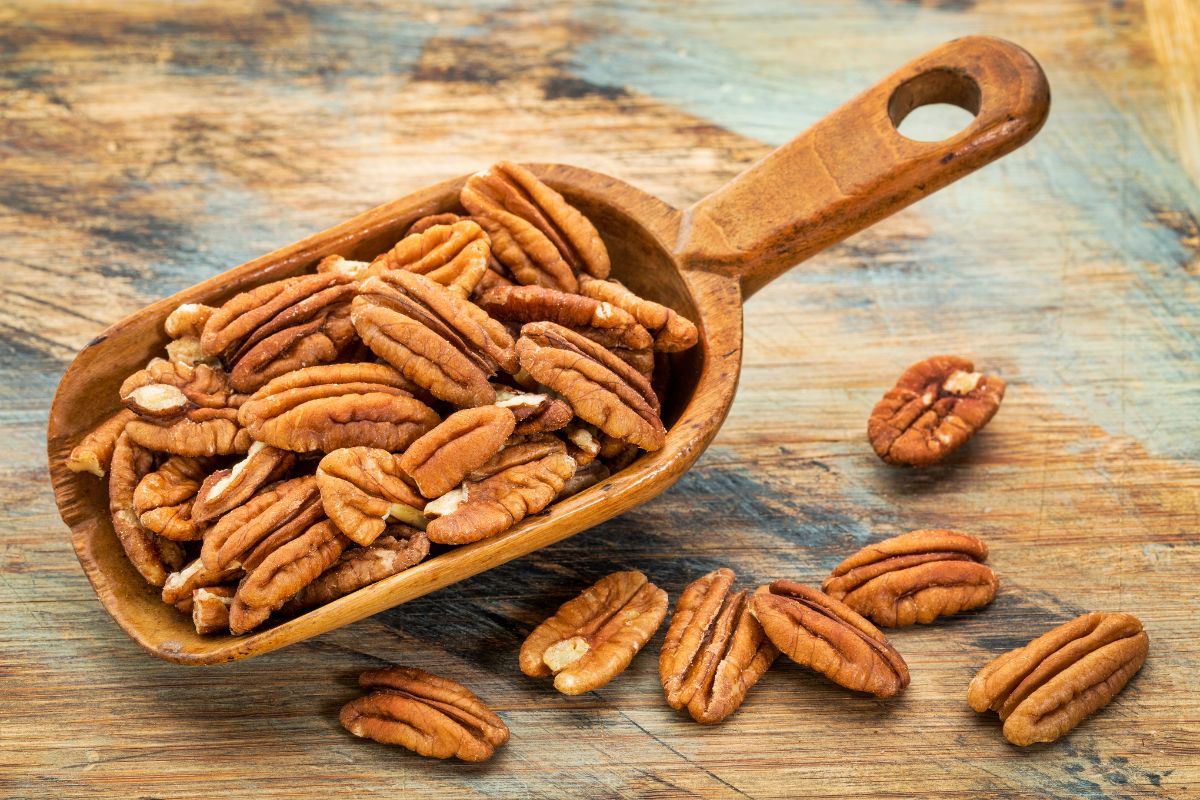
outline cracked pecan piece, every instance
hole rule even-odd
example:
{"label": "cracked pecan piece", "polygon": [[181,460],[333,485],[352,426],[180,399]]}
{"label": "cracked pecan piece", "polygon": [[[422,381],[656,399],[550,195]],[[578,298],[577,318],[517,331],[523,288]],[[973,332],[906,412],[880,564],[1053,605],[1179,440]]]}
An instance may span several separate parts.
{"label": "cracked pecan piece", "polygon": [[381,274],[386,270],[400,269],[419,274],[454,291],[464,298],[471,294],[487,270],[491,249],[487,235],[475,221],[461,220],[453,223],[433,226],[416,233],[411,232],[391,249],[375,258],[366,274],[371,275]]}
{"label": "cracked pecan piece", "polygon": [[204,478],[196,493],[191,510],[191,519],[198,524],[207,524],[246,502],[264,486],[281,478],[296,464],[296,457],[291,452],[272,447],[262,442],[254,442],[247,450],[246,457],[229,468],[216,471]]}
{"label": "cracked pecan piece", "polygon": [[487,380],[500,369],[514,373],[518,367],[512,339],[504,327],[471,302],[420,275],[400,270],[388,272],[364,281],[352,309],[353,323],[366,345],[378,356],[394,366],[407,378],[440,399],[462,407],[480,406],[494,402],[495,392]]}
{"label": "cracked pecan piece", "polygon": [[541,322],[524,325],[517,346],[519,363],[535,379],[564,397],[578,417],[595,425],[609,435],[648,450],[658,450],[664,445],[666,433],[659,415],[658,399],[645,378],[607,350],[589,339],[554,323]]}
{"label": "cracked pecan piece", "polygon": [[122,409],[108,418],[86,435],[71,451],[65,463],[69,470],[77,473],[86,471],[102,478],[106,475],[114,452],[117,440],[124,431],[126,425],[137,416],[127,409]]}
{"label": "cracked pecan piece", "polygon": [[274,550],[247,574],[238,587],[230,608],[230,631],[235,634],[242,634],[259,626],[274,612],[336,562],[342,553],[351,543],[330,520],[326,520],[315,524],[299,536]]}
{"label": "cracked pecan piece", "polygon": [[323,457],[317,468],[316,480],[324,510],[344,534],[359,545],[369,545],[383,533],[389,517],[423,529],[426,521],[421,511],[426,501],[410,486],[398,456],[378,448],[353,447],[335,450]]}
{"label": "cracked pecan piece", "polygon": [[251,434],[238,423],[238,408],[197,408],[188,411],[181,417],[168,420],[154,420],[139,418],[129,421],[125,430],[132,441],[151,450],[177,455],[195,457],[206,457],[246,453],[252,442]]}
{"label": "cracked pecan piece", "polygon": [[224,371],[204,364],[191,365],[154,357],[145,368],[132,374],[122,383],[119,392],[123,404],[141,417],[156,418],[173,418],[197,408],[220,409],[235,407],[240,399],[235,396]]}
{"label": "cracked pecan piece", "polygon": [[585,465],[578,467],[573,475],[565,482],[555,501],[565,499],[581,492],[593,486],[610,477],[611,472],[607,466],[598,461],[593,461]]}
{"label": "cracked pecan piece", "polygon": [[496,256],[522,284],[543,286],[573,292],[579,287],[574,273],[581,271],[598,278],[606,278],[611,267],[607,250],[593,224],[581,213],[523,167],[503,161],[468,179],[459,195],[462,204],[488,233]]}
{"label": "cracked pecan piece", "polygon": [[926,467],[939,461],[962,446],[973,434],[984,427],[998,410],[1005,393],[1005,382],[999,377],[975,372],[971,361],[953,356],[936,356],[910,366],[873,409],[868,424],[868,437],[877,455],[887,463]]}
{"label": "cracked pecan piece", "polygon": [[202,538],[203,531],[198,525],[193,513],[194,499],[208,468],[207,464],[199,459],[181,456],[171,456],[156,470],[147,474],[138,484],[134,494],[134,509],[142,525],[147,529],[168,539],[179,541],[192,541]]}
{"label": "cracked pecan piece", "polygon": [[[561,430],[561,435],[567,447],[568,454],[572,456],[580,467],[589,466],[601,453],[605,437],[601,435],[596,427],[590,424],[577,421],[572,421]],[[620,440],[611,440],[618,443]]]}
{"label": "cracked pecan piece", "polygon": [[373,446],[389,450],[403,450],[440,421],[435,411],[410,394],[409,383],[395,370],[383,364],[354,363],[315,366],[289,373],[273,380],[245,401],[239,410],[239,419],[254,438],[278,448],[296,452],[331,451],[344,447]]}
{"label": "cracked pecan piece", "polygon": [[155,535],[143,527],[134,509],[134,497],[138,483],[154,469],[154,454],[133,442],[127,433],[122,433],[116,440],[109,470],[109,504],[114,530],[129,560],[141,576],[153,586],[162,587],[170,573],[183,565],[184,555],[178,544]]}
{"label": "cracked pecan piece", "polygon": [[347,259],[340,255],[333,254],[323,258],[316,264],[316,273],[336,273],[345,275],[355,280],[362,278],[370,266],[370,262]]}
{"label": "cracked pecan piece", "polygon": [[660,655],[660,677],[668,704],[675,709],[686,708],[694,720],[703,724],[713,724],[722,721],[740,707],[748,691],[774,662],[779,652],[751,613],[746,590],[730,593],[736,574],[722,567],[696,580],[685,589],[676,606]]}
{"label": "cracked pecan piece", "polygon": [[421,562],[429,552],[429,540],[421,530],[404,525],[392,525],[369,546],[352,548],[344,552],[337,562],[288,602],[287,610],[297,612],[323,605],[371,584],[399,573]]}
{"label": "cracked pecan piece", "polygon": [[1095,612],[1082,615],[993,660],[974,677],[968,689],[967,701],[976,712],[996,711],[1004,722],[1003,733],[1008,741],[1017,746],[1054,741],[1073,729],[1088,716],[1107,705],[1140,669],[1148,653],[1148,638],[1140,621],[1129,613]]}
{"label": "cracked pecan piece", "polygon": [[914,531],[865,547],[839,564],[821,586],[824,592],[881,626],[892,627],[931,622],[938,617],[988,605],[994,598],[1000,583],[994,571],[983,563],[989,554],[986,544],[977,538],[951,530],[929,529]]}
{"label": "cracked pecan piece", "polygon": [[427,504],[423,513],[432,520],[426,530],[431,541],[441,544],[466,544],[503,532],[531,514],[538,513],[554,500],[575,470],[575,461],[565,453],[565,447],[559,440],[547,435],[509,445],[473,473],[459,486]]}
{"label": "cracked pecan piece", "polygon": [[182,304],[169,314],[164,323],[164,330],[169,337],[175,340],[188,337],[200,337],[207,322],[216,309],[207,305],[196,303]]}
{"label": "cracked pecan piece", "polygon": [[362,672],[358,683],[370,692],[345,704],[339,713],[342,726],[353,735],[386,744],[400,745],[423,756],[445,759],[452,757],[471,762],[485,761],[508,740],[509,732],[503,721],[466,687],[416,668],[391,667]]}
{"label": "cracked pecan piece", "polygon": [[163,602],[177,607],[186,612],[191,610],[190,605],[194,598],[194,590],[201,588],[213,587],[230,582],[241,573],[240,566],[222,570],[211,570],[206,567],[201,559],[197,558],[179,570],[168,574],[162,588],[162,598]]}
{"label": "cracked pecan piece", "polygon": [[225,515],[205,533],[201,556],[207,568],[216,571],[241,566],[249,571],[278,547],[297,537],[325,516],[321,503],[316,478],[310,475],[266,487],[244,504]]}
{"label": "cracked pecan piece", "polygon": [[533,393],[516,390],[506,386],[496,385],[496,406],[508,409],[514,416],[516,424],[512,434],[521,436],[554,431],[561,429],[569,423],[575,414],[567,403],[546,393]]}
{"label": "cracked pecan piece", "polygon": [[599,280],[584,276],[580,280],[580,295],[607,303],[628,313],[653,336],[653,349],[662,352],[677,352],[689,349],[698,342],[698,332],[696,326],[689,320],[670,308],[660,304],[640,297],[615,280]]}
{"label": "cracked pecan piece", "polygon": [[197,588],[193,593],[192,602],[192,613],[193,623],[198,634],[207,634],[220,632],[228,629],[230,609],[236,590],[234,586],[213,586]]}
{"label": "cracked pecan piece", "polygon": [[425,498],[437,498],[459,485],[468,474],[485,464],[500,451],[514,430],[515,418],[513,412],[495,405],[460,410],[452,414],[412,444],[398,460],[399,467],[411,478]]}
{"label": "cracked pecan piece", "polygon": [[602,687],[626,669],[633,658],[655,633],[665,617],[668,605],[666,592],[654,585],[639,571],[614,572],[602,578],[577,597],[564,603],[553,615],[532,631],[520,649],[519,661],[522,672],[531,677],[555,676],[554,687],[563,694],[576,695]]}
{"label": "cracked pecan piece", "polygon": [[868,692],[878,697],[893,697],[909,684],[909,674],[906,663],[881,632],[847,605],[810,587],[789,580],[779,580],[758,589],[751,599],[752,611],[775,646],[795,662],[821,673],[839,685],[857,691]]}
{"label": "cracked pecan piece", "polygon": [[495,287],[477,299],[478,305],[496,319],[507,324],[519,326],[526,323],[543,321],[552,322],[581,334],[607,348],[622,348],[630,350],[647,350],[653,342],[650,333],[631,314],[616,306],[605,301],[539,286]]}

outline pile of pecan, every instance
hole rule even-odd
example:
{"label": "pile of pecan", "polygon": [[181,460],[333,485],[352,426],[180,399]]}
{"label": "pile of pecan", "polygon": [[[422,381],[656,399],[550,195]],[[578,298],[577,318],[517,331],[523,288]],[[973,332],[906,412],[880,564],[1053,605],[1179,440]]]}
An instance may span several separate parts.
{"label": "pile of pecan", "polygon": [[183,304],[166,319],[167,352],[127,378],[118,391],[124,408],[81,441],[69,457],[69,468],[107,477],[113,526],[133,566],[170,604],[192,615],[197,631],[246,633],[278,613],[297,614],[409,568],[427,557],[432,545],[461,545],[499,534],[558,499],[602,481],[644,452],[662,448],[667,434],[659,412],[667,380],[667,355],[696,345],[697,327],[672,309],[638,296],[610,277],[609,255],[593,223],[556,192],[520,166],[502,162],[468,180],[460,193],[461,211],[419,219],[396,245],[367,262],[329,255],[312,272],[256,286],[215,307]]}

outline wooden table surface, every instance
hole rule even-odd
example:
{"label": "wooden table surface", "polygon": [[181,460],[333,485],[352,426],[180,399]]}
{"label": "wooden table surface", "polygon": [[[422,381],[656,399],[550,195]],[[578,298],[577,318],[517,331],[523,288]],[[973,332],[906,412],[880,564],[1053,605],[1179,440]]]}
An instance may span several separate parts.
{"label": "wooden table surface", "polygon": [[[868,0],[660,2],[420,4],[352,0],[0,2],[0,286],[0,797],[396,797],[1197,796],[1200,791],[1200,539],[1200,4],[1190,0]],[[1049,123],[1030,146],[809,262],[758,294],[747,307],[745,363],[737,402],[712,448],[674,489],[639,510],[512,564],[348,628],[252,661],[200,670],[147,657],[106,617],[76,561],[46,480],[45,427],[51,394],[75,351],[106,326],[145,303],[386,200],[501,159],[569,162],[611,174],[685,206],[898,65],[945,40],[968,33],[993,33],[1022,43],[1043,62],[1055,93]],[[748,584],[784,576],[814,582],[858,545],[912,528],[959,527],[989,541],[1002,592],[986,611],[893,633],[914,677],[903,697],[885,702],[843,691],[804,669],[780,662],[725,725],[703,729],[665,706],[657,678],[658,637],[616,682],[572,699],[518,673],[515,651],[533,625],[592,580],[615,569],[641,568],[673,596],[700,573],[727,564]],[[1056,744],[1019,749],[1004,743],[997,722],[966,707],[967,681],[990,658],[1087,609],[1129,610],[1144,620],[1152,645],[1146,667],[1105,711]],[[360,670],[391,662],[417,665],[472,686],[510,725],[512,740],[485,766],[437,762],[349,737],[335,719]],[[869,408],[908,363],[942,351],[969,355],[1010,382],[1004,406],[988,429],[946,465],[919,472],[887,468],[873,456],[863,434]]]}

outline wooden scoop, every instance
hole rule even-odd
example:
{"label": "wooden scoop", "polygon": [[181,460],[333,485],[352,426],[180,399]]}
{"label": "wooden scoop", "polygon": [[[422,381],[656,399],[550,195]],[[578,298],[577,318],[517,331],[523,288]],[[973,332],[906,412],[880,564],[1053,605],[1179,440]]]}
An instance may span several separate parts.
{"label": "wooden scoop", "polygon": [[[495,537],[448,551],[408,570],[299,617],[243,637],[196,635],[190,619],[163,603],[128,562],[110,524],[104,479],[69,471],[64,462],[74,444],[118,407],[118,388],[124,378],[164,350],[163,319],[183,302],[217,305],[239,291],[309,270],[326,254],[366,260],[393,245],[416,218],[454,209],[464,178],[448,181],[389,203],[155,303],[109,328],[84,348],[64,375],[51,409],[48,434],[50,471],[61,516],[70,527],[77,555],[106,610],[135,641],[159,657],[184,664],[211,664],[254,656],[367,617],[541,548],[613,517],[665,490],[686,471],[716,434],[733,400],[741,366],[743,301],[793,265],[1027,142],[1040,129],[1049,109],[1049,87],[1037,62],[1021,48],[996,38],[970,37],[949,42],[912,62],[840,108],[683,213],[618,180],[577,167],[532,164],[531,169],[592,219],[606,242],[617,277],[637,293],[671,306],[696,322],[702,333],[700,345],[676,357],[663,417],[669,431],[664,449],[646,454],[622,472]],[[958,134],[937,143],[912,141],[896,128],[916,106],[948,102],[972,112],[976,118]]]}

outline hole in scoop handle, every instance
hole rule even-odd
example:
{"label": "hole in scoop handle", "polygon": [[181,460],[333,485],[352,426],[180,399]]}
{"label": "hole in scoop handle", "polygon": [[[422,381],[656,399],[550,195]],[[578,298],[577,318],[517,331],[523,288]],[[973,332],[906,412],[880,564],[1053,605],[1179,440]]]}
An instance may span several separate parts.
{"label": "hole in scoop handle", "polygon": [[[685,212],[676,252],[684,268],[714,271],[740,276],[744,298],[799,262],[1026,143],[1037,133],[1049,112],[1050,94],[1045,75],[1033,57],[1017,45],[992,37],[973,36],[950,41],[910,63],[839,108]],[[904,137],[896,128],[911,109],[931,103],[953,103],[976,115],[962,131],[940,142],[919,142]]]}

